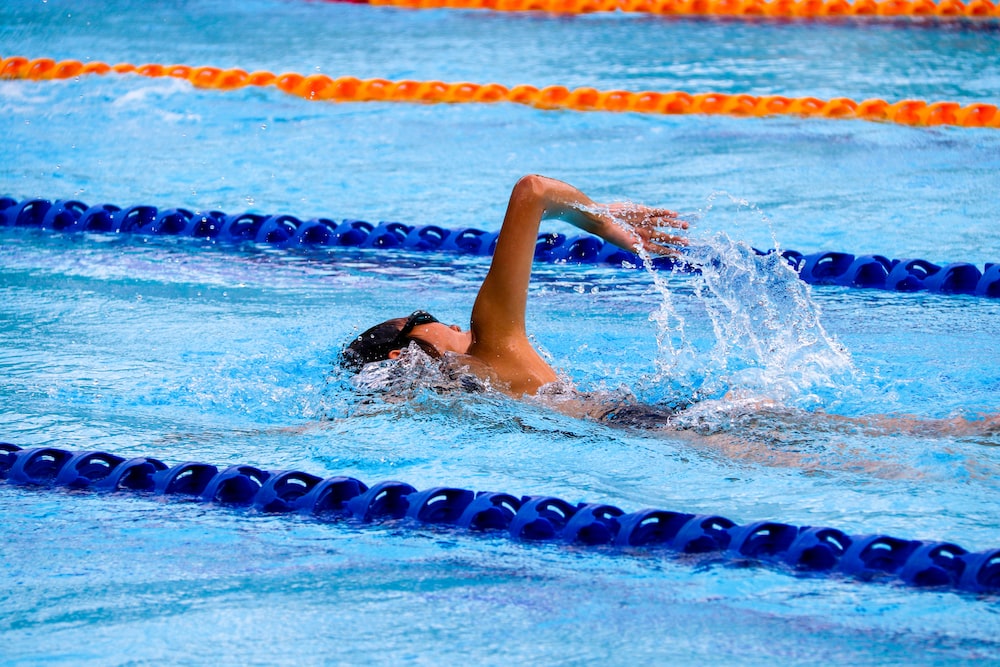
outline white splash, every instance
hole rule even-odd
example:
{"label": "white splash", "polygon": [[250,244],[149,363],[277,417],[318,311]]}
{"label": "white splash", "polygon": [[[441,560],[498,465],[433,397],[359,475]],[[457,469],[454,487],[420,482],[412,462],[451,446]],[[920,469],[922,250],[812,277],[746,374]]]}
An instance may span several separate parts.
{"label": "white splash", "polygon": [[[746,243],[734,240],[722,232],[706,238],[692,238],[683,258],[697,272],[682,279],[655,270],[648,255],[640,252],[660,298],[658,306],[649,318],[657,324],[658,355],[652,384],[674,397],[685,394],[697,399],[721,397],[773,401],[805,407],[822,402],[817,392],[835,393],[855,385],[856,373],[848,352],[822,327],[819,305],[812,298],[810,288],[783,259],[777,246],[763,255]],[[710,340],[689,335],[695,324],[686,319],[707,317],[711,330]],[[698,308],[679,308],[675,300],[681,298],[694,299]],[[685,284],[685,297],[676,296],[670,285]]]}

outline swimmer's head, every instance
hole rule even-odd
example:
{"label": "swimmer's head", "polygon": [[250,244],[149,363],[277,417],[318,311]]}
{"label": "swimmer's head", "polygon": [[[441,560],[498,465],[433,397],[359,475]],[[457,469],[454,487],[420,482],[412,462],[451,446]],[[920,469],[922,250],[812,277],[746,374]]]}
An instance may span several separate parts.
{"label": "swimmer's head", "polygon": [[396,318],[388,320],[366,330],[349,343],[342,353],[340,361],[343,367],[354,372],[359,371],[367,364],[392,358],[392,353],[408,346],[412,341],[433,357],[441,356],[434,347],[410,335],[415,327],[440,322],[426,311],[418,310],[406,318]]}

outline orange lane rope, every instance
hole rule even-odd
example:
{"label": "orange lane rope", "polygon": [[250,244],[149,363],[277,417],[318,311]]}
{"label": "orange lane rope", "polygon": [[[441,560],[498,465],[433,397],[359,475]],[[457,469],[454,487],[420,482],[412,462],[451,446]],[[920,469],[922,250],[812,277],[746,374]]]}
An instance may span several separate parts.
{"label": "orange lane rope", "polygon": [[483,9],[497,11],[535,11],[565,14],[574,14],[617,11],[666,15],[797,18],[814,19],[840,17],[913,17],[937,19],[1000,19],[1000,6],[992,0],[920,0],[634,0],[368,0],[369,4],[416,8]]}
{"label": "orange lane rope", "polygon": [[321,74],[304,75],[295,73],[274,74],[269,72],[180,65],[83,63],[75,60],[29,59],[17,56],[0,59],[0,79],[50,80],[75,78],[87,74],[132,73],[149,77],[171,77],[185,79],[197,87],[229,90],[250,86],[275,86],[286,93],[310,100],[339,101],[387,101],[421,103],[516,103],[543,109],[569,109],[582,111],[629,112],[655,114],[722,114],[740,116],[794,115],[838,119],[858,119],[918,126],[945,125],[1000,128],[1000,112],[996,105],[984,103],[961,104],[945,101],[929,103],[921,100],[905,100],[891,103],[881,99],[870,99],[859,102],[846,98],[824,100],[813,97],[793,98],[775,95],[765,96],[716,93],[602,91],[589,87],[572,89],[557,85],[539,88],[527,84],[509,88],[499,84],[449,83],[438,81],[392,81],[384,79],[334,78]]}

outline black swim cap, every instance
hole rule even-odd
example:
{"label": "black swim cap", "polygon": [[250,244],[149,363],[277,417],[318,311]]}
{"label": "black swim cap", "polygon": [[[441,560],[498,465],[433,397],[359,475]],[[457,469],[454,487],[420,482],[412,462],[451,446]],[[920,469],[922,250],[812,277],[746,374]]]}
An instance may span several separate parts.
{"label": "black swim cap", "polygon": [[388,320],[365,331],[348,344],[341,355],[340,363],[343,367],[356,372],[367,364],[388,359],[390,351],[407,347],[409,335],[415,326],[438,322],[438,320],[425,311],[417,310],[407,318],[397,318]]}

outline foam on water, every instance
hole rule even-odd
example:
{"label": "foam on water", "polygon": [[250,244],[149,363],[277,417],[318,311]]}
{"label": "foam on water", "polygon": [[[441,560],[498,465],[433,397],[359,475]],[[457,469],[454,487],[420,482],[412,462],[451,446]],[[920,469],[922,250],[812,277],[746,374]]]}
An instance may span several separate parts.
{"label": "foam on water", "polygon": [[[693,236],[683,255],[684,263],[673,270],[695,273],[686,276],[683,294],[675,294],[676,285],[654,268],[647,253],[643,259],[659,297],[658,308],[649,316],[657,325],[658,354],[652,384],[661,388],[665,396],[685,395],[695,399],[728,398],[772,401],[803,407],[823,404],[825,400],[848,390],[856,384],[857,374],[847,350],[822,327],[820,308],[807,286],[781,256],[778,245],[764,253],[722,232],[704,236]],[[710,340],[687,333],[690,308],[678,308],[676,299],[693,298],[698,318],[707,318],[711,325]],[[759,211],[749,206],[750,211],[763,218]],[[736,202],[746,209],[746,202]],[[702,215],[712,211],[711,205]]]}

